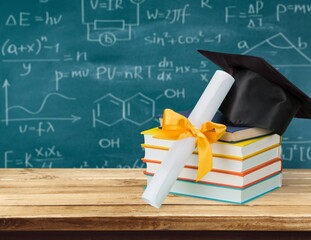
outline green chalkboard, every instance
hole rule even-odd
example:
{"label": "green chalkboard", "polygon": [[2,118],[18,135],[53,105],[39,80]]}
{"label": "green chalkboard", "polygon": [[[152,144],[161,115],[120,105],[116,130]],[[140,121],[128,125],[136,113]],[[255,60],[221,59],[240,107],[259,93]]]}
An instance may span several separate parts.
{"label": "green chalkboard", "polygon": [[[308,0],[252,1],[181,0],[177,1],[135,0],[12,0],[0,2],[0,46],[1,50],[0,77],[2,87],[0,95],[0,140],[0,167],[32,167],[103,168],[107,167],[130,168],[143,166],[140,159],[143,155],[140,145],[143,141],[140,131],[159,125],[155,117],[168,107],[178,111],[192,109],[216,69],[214,65],[197,53],[198,49],[255,55],[263,57],[309,95],[311,91],[311,34],[310,30],[311,16],[311,4]],[[283,137],[283,158],[285,167],[311,168],[311,122],[306,120],[294,120]]]}

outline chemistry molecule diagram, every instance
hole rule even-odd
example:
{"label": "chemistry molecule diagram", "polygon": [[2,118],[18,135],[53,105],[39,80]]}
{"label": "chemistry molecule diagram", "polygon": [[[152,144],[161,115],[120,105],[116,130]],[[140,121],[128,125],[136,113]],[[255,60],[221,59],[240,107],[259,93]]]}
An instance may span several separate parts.
{"label": "chemistry molecule diagram", "polygon": [[[92,112],[93,116],[93,127],[96,127],[96,123],[100,123],[105,125],[109,127],[114,125],[123,120],[125,120],[140,126],[149,121],[153,119],[155,114],[155,101],[152,99],[139,92],[133,96],[125,100],[120,99],[116,97],[110,93],[100,98],[95,101],[96,107]],[[105,109],[110,109],[106,112]]]}
{"label": "chemistry molecule diagram", "polygon": [[94,101],[94,107],[92,110],[92,119],[94,128],[99,124],[106,125],[104,126],[110,127],[124,120],[137,126],[141,126],[154,119],[156,110],[156,100],[164,97],[168,99],[177,98],[185,98],[185,88],[179,89],[172,89],[167,89],[160,95],[154,99],[148,97],[140,92],[126,99],[121,99],[110,93],[109,93]]}

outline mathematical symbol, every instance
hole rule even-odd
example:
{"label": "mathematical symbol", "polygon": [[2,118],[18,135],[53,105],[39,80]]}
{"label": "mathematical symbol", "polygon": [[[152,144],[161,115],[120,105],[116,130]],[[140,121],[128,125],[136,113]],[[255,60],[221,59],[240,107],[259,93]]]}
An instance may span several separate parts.
{"label": "mathematical symbol", "polygon": [[207,74],[203,73],[205,74],[200,74],[201,78],[201,82],[202,81],[208,82]]}
{"label": "mathematical symbol", "polygon": [[210,42],[214,42],[214,40],[212,39],[206,39],[208,38],[204,39],[204,42],[209,43]]}
{"label": "mathematical symbol", "polygon": [[20,47],[18,47],[18,50],[23,53],[23,52],[27,50],[27,49],[24,45],[20,45]]}
{"label": "mathematical symbol", "polygon": [[73,59],[72,55],[64,55],[64,61],[72,61]]}
{"label": "mathematical symbol", "polygon": [[158,70],[158,71],[163,72],[172,72],[175,70],[171,68],[161,68],[161,66]]}
{"label": "mathematical symbol", "polygon": [[40,21],[44,21],[43,17],[39,16],[35,16],[35,21],[40,22]]}
{"label": "mathematical symbol", "polygon": [[49,147],[47,148],[49,152],[48,151],[48,156],[55,156],[56,154],[54,150],[55,150],[55,146],[54,146],[50,148]]}
{"label": "mathematical symbol", "polygon": [[190,66],[184,66],[185,73],[186,72],[190,72]]}
{"label": "mathematical symbol", "polygon": [[165,80],[172,80],[172,74],[170,73],[166,74],[165,75]]}
{"label": "mathematical symbol", "polygon": [[43,149],[42,146],[40,149],[36,148],[35,149],[36,154],[39,158],[39,156],[44,156],[42,157],[46,156],[42,153]]}

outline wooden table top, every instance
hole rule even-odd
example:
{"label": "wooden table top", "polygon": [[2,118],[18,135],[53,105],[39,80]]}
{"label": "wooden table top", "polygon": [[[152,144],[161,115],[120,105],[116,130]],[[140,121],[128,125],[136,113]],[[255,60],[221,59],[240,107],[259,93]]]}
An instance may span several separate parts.
{"label": "wooden table top", "polygon": [[94,230],[102,231],[127,230],[263,230],[270,230],[277,231],[290,230],[294,231],[303,230],[311,230],[311,170],[284,170],[283,187],[267,195],[243,205],[237,205],[173,195],[169,195],[161,209],[156,209],[146,204],[140,199],[146,180],[142,169],[13,169],[0,169],[0,229],[12,231],[32,231],[75,230],[83,231]]}

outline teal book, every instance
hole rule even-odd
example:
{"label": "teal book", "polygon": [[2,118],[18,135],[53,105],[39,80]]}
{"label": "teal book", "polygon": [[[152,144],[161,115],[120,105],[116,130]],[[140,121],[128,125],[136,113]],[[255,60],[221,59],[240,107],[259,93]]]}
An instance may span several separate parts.
{"label": "teal book", "polygon": [[[282,173],[278,173],[261,181],[242,189],[216,185],[198,182],[194,182],[185,180],[177,180],[169,193],[173,194],[192,197],[219,201],[239,204],[243,204],[255,199],[268,193],[282,186]],[[151,181],[152,177],[151,175],[147,175],[147,179],[148,183]]]}

